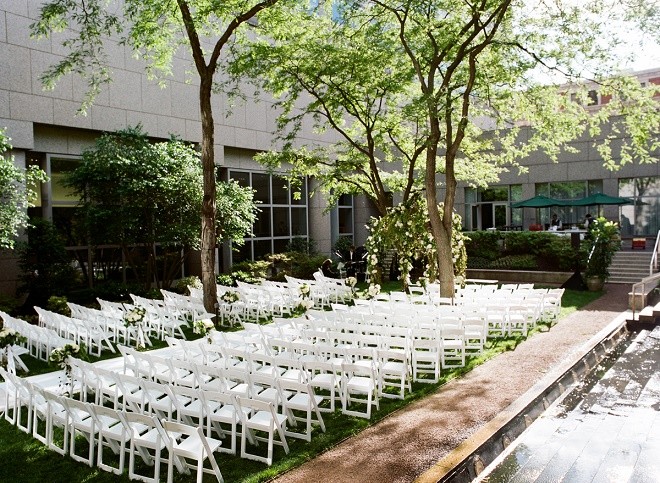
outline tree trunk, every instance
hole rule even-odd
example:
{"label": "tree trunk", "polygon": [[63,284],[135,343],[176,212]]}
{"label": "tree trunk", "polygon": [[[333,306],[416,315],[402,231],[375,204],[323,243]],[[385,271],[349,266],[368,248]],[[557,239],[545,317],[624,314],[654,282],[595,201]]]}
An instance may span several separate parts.
{"label": "tree trunk", "polygon": [[201,75],[200,92],[200,105],[202,124],[202,135],[201,158],[203,170],[203,198],[202,207],[201,260],[204,306],[208,312],[214,313],[217,300],[217,292],[215,272],[215,258],[216,238],[215,234],[216,198],[216,181],[214,157],[214,126],[211,101],[213,71]]}
{"label": "tree trunk", "polygon": [[[441,297],[454,298],[454,280],[452,250],[452,224],[453,194],[451,198],[451,206],[447,206],[447,195],[445,199],[444,216],[439,212],[438,205],[436,180],[438,143],[440,138],[440,131],[437,117],[431,121],[431,131],[427,150],[425,184],[428,211],[432,234],[437,247],[438,263],[438,273]],[[446,190],[450,191],[449,183]],[[453,188],[455,191],[455,179]],[[449,210],[449,216],[446,215]]]}

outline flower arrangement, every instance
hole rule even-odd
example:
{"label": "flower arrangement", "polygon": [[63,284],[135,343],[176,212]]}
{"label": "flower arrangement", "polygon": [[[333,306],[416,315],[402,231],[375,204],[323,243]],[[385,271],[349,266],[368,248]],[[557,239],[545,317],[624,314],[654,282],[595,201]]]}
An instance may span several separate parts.
{"label": "flower arrangement", "polygon": [[84,358],[86,354],[84,348],[76,344],[65,344],[64,346],[54,349],[49,356],[49,362],[57,365],[64,370],[65,380],[60,382],[60,387],[63,389],[62,394],[66,396],[70,395],[72,383],[71,365],[69,361],[70,357]]}
{"label": "flower arrangement", "polygon": [[198,320],[193,323],[193,333],[198,334],[208,338],[207,339],[210,344],[212,341],[211,332],[215,329],[215,325],[211,319],[201,319],[203,320]]}
{"label": "flower arrangement", "polygon": [[232,291],[226,291],[221,297],[221,299],[224,303],[231,304],[239,300],[240,297],[238,292]]}
{"label": "flower arrangement", "polygon": [[0,366],[4,368],[9,367],[9,372],[15,373],[15,368],[13,364],[13,356],[11,348],[14,345],[26,342],[27,339],[13,329],[9,328],[3,328],[0,332],[0,347],[1,351],[0,356]]}
{"label": "flower arrangement", "polygon": [[350,276],[345,279],[345,283],[346,285],[351,287],[352,290],[356,285],[357,283],[357,281],[356,277]]}
{"label": "flower arrangement", "polygon": [[304,314],[310,309],[314,307],[314,303],[312,300],[308,299],[302,299],[294,308],[292,314],[295,317],[300,316]]}
{"label": "flower arrangement", "polygon": [[426,277],[419,277],[418,280],[419,283],[422,288],[426,289],[426,288],[428,284],[428,278]]}
{"label": "flower arrangement", "polygon": [[9,328],[3,328],[0,332],[0,348],[4,349],[4,348],[18,344],[26,342],[27,339],[21,335],[13,329]]}
{"label": "flower arrangement", "polygon": [[133,325],[133,326],[142,324],[146,316],[146,308],[138,306],[136,306],[131,309],[127,311],[123,318],[124,325],[128,327],[129,326]]}
{"label": "flower arrangement", "polygon": [[301,284],[299,287],[299,291],[300,295],[304,298],[308,297],[310,293],[310,286],[307,284]]}
{"label": "flower arrangement", "polygon": [[368,299],[372,299],[376,297],[380,292],[381,288],[379,284],[371,284],[368,289],[366,293],[367,300]]}
{"label": "flower arrangement", "polygon": [[80,354],[81,350],[80,346],[76,344],[65,344],[64,346],[59,348],[53,349],[49,357],[49,362],[58,365],[66,371],[67,367],[70,369],[67,361],[70,356],[76,357]]}

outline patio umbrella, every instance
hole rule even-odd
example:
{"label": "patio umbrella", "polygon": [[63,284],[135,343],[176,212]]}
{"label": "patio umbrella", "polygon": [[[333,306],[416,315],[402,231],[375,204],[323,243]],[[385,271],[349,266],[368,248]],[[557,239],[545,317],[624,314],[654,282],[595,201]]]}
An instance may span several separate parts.
{"label": "patio umbrella", "polygon": [[513,203],[512,202],[511,208],[542,208],[554,206],[566,206],[566,202],[562,200],[559,200],[540,195],[535,196],[535,197],[525,200]]}
{"label": "patio umbrella", "polygon": [[607,195],[599,192],[578,200],[566,202],[566,205],[573,206],[589,206],[612,205],[623,205],[634,204],[633,200],[629,198],[612,196]]}

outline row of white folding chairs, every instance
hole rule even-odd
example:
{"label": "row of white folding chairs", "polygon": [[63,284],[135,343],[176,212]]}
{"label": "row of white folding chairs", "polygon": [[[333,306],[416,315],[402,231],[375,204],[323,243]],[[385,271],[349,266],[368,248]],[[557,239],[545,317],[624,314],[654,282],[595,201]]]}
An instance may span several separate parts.
{"label": "row of white folding chairs", "polygon": [[133,326],[127,326],[124,322],[122,317],[114,310],[99,310],[79,305],[71,302],[67,302],[72,317],[81,320],[92,321],[99,325],[113,343],[130,345],[136,340],[137,334],[137,329]]}
{"label": "row of white folding chairs", "polygon": [[[264,347],[252,344],[228,346],[202,343],[197,344],[171,340],[172,344],[180,347],[185,344],[186,348],[181,348],[177,355],[195,363],[203,363],[205,367],[219,367],[223,369],[238,369],[250,374],[254,372],[271,372],[297,378],[302,382],[312,375],[303,373],[304,365],[309,362],[335,364],[334,370],[337,371],[337,364],[355,362],[366,355],[368,360],[373,362],[376,383],[374,389],[378,396],[403,398],[406,390],[410,390],[410,380],[409,357],[402,339],[398,338],[394,344],[375,347],[368,347],[353,343],[345,347],[302,340],[292,341],[286,339],[266,338]],[[331,407],[334,411],[335,392],[332,384],[324,389],[332,390]],[[392,394],[384,392],[387,387],[395,388],[398,393]],[[199,384],[203,384],[204,376],[198,374],[196,378]],[[327,374],[318,378],[327,385]],[[184,375],[180,384],[191,383]],[[149,357],[139,353],[136,358]]]}
{"label": "row of white folding chairs", "polygon": [[335,303],[350,301],[354,298],[353,289],[352,287],[346,284],[346,280],[326,277],[320,268],[318,271],[314,272],[313,276],[317,286],[320,291],[324,292],[324,301],[327,297],[328,301]]}
{"label": "row of white folding chairs", "polygon": [[107,349],[114,353],[115,349],[111,341],[112,334],[105,331],[104,328],[94,321],[84,320],[69,317],[34,306],[35,310],[38,313],[40,326],[48,328],[52,330],[65,339],[72,340],[78,345],[85,344],[88,352],[99,357],[103,350]]}
{"label": "row of white folding chairs", "polygon": [[53,330],[43,327],[33,325],[23,320],[12,317],[10,315],[0,311],[0,318],[2,318],[4,326],[14,330],[23,336],[26,340],[22,345],[25,347],[30,355],[41,360],[48,361],[51,351],[67,344],[74,344],[73,340],[63,338]]}
{"label": "row of white folding chairs", "polygon": [[[272,439],[277,431],[286,445],[286,435],[311,441],[313,426],[318,424],[323,432],[325,428],[318,405],[324,398],[315,395],[313,388],[309,383],[293,379],[270,377],[266,374],[254,375],[240,371],[230,372],[218,367],[211,367],[188,364],[190,371],[214,375],[200,378],[203,384],[189,387],[190,379],[180,380],[164,384],[147,378],[101,370],[81,361],[75,361],[76,372],[82,379],[87,378],[87,383],[80,383],[86,392],[96,392],[98,402],[113,403],[115,407],[142,413],[149,413],[158,417],[203,427],[210,437],[214,431],[221,439],[228,435],[232,441],[225,451],[236,454],[236,437],[241,434],[241,457],[257,459],[272,464]],[[263,416],[275,423],[269,435],[268,457],[262,458],[248,453],[245,444],[245,438],[252,442],[260,439],[253,431],[268,431],[269,422],[262,420]],[[303,430],[294,430],[301,421],[305,423]],[[236,430],[239,424],[244,428],[242,434]],[[275,417],[268,418],[264,411]],[[287,421],[291,428],[287,430]],[[259,410],[262,414],[256,415]]]}
{"label": "row of white folding chairs", "polygon": [[184,295],[162,289],[160,290],[163,297],[163,302],[165,306],[189,322],[211,318],[216,315],[208,312],[207,312],[201,300],[188,295]]}
{"label": "row of white folding chairs", "polygon": [[309,297],[314,303],[314,307],[323,308],[329,306],[331,302],[331,296],[325,284],[316,282],[315,280],[309,280],[293,277],[289,275],[284,275],[288,285],[294,293],[300,293],[301,286],[305,285],[309,287]]}
{"label": "row of white folding chairs", "polygon": [[[183,314],[167,306],[160,300],[150,299],[132,294],[129,294],[133,301],[134,306],[143,307],[146,311],[146,315],[145,322],[150,334],[155,334],[161,341],[167,336],[185,338],[182,328],[188,326],[190,322]],[[130,310],[132,307],[127,304],[123,304]]]}
{"label": "row of white folding chairs", "polygon": [[[197,426],[160,419],[156,416],[112,408],[57,395],[16,376],[9,375],[0,369],[8,385],[5,395],[6,412],[5,419],[44,444],[51,450],[79,461],[119,475],[123,474],[126,464],[126,452],[129,456],[128,467],[129,478],[154,483],[160,482],[160,467],[162,462],[168,462],[168,483],[172,483],[174,466],[180,473],[190,473],[189,468],[196,468],[200,479],[203,472],[215,475],[219,482],[224,481],[214,455],[222,442],[204,434],[203,425]],[[79,439],[78,435],[87,440],[87,451],[80,451]],[[107,447],[116,455],[112,462],[105,452]],[[144,473],[144,467],[154,467],[149,476]],[[203,463],[208,458],[211,468],[204,468]],[[58,427],[62,432],[61,440],[55,433]],[[144,465],[137,464],[138,457],[143,460]],[[167,450],[167,460],[163,455],[163,450]]]}

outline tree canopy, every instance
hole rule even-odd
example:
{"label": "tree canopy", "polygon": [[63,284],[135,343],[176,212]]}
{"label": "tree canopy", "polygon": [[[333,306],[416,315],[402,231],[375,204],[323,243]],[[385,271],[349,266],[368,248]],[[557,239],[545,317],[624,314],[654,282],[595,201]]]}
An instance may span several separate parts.
{"label": "tree canopy", "polygon": [[[67,182],[80,198],[81,212],[85,222],[87,236],[91,245],[116,244],[120,246],[137,279],[147,284],[155,279],[161,282],[169,282],[180,266],[182,249],[185,257],[189,249],[199,249],[200,242],[198,217],[202,201],[202,171],[198,152],[189,144],[176,139],[151,144],[141,126],[99,136],[94,147],[85,151],[81,165],[70,174]],[[235,211],[224,210],[216,231],[220,239],[240,240],[251,229],[255,208],[251,190],[242,188],[234,183],[222,183],[220,191],[224,205],[232,205]]]}
{"label": "tree canopy", "polygon": [[[384,215],[382,199],[388,191],[401,191],[404,203],[417,186],[425,187],[431,232],[438,247],[438,262],[443,295],[453,292],[453,275],[451,250],[452,214],[458,180],[481,186],[494,182],[503,169],[521,169],[520,160],[538,150],[555,160],[562,150],[571,150],[569,142],[584,134],[605,139],[598,148],[610,169],[631,162],[652,162],[658,146],[658,114],[653,87],[642,88],[634,79],[618,75],[613,46],[622,38],[611,34],[613,22],[625,20],[613,2],[599,0],[580,2],[532,2],[517,0],[414,0],[372,0],[364,2],[344,1],[319,4],[315,10],[302,5],[286,23],[264,25],[264,36],[250,50],[237,53],[233,71],[237,78],[247,74],[255,79],[257,86],[279,96],[283,113],[280,119],[284,140],[291,141],[304,118],[312,116],[319,129],[335,129],[342,141],[331,151],[286,144],[284,154],[265,154],[262,159],[271,164],[287,160],[299,171],[321,177],[324,186],[335,198],[344,192],[364,192]],[[611,100],[596,111],[589,107],[590,89]],[[443,192],[438,190],[438,182],[444,182]]]}
{"label": "tree canopy", "polygon": [[0,248],[14,249],[16,238],[21,230],[29,226],[27,208],[33,205],[36,195],[34,187],[37,183],[47,180],[46,174],[35,166],[31,166],[26,171],[15,166],[13,156],[7,154],[11,149],[10,140],[6,135],[4,129],[0,129]]}
{"label": "tree canopy", "polygon": [[51,0],[42,5],[40,17],[31,27],[33,35],[40,37],[70,29],[62,43],[66,55],[42,75],[42,81],[46,87],[52,87],[63,75],[76,74],[87,80],[88,90],[81,107],[82,111],[92,104],[102,85],[112,80],[105,49],[108,39],[118,40],[132,48],[135,56],[145,61],[148,75],[152,78],[165,78],[172,74],[174,54],[183,46],[188,52],[199,82],[199,103],[202,126],[201,156],[203,169],[203,199],[201,209],[201,258],[204,301],[207,310],[212,311],[217,300],[215,270],[216,224],[216,187],[214,143],[214,122],[211,98],[213,91],[217,88],[216,77],[223,62],[221,55],[227,45],[240,40],[241,27],[258,14],[264,12],[283,0],[229,0],[221,2],[206,0],[124,0],[111,9],[108,0]]}

